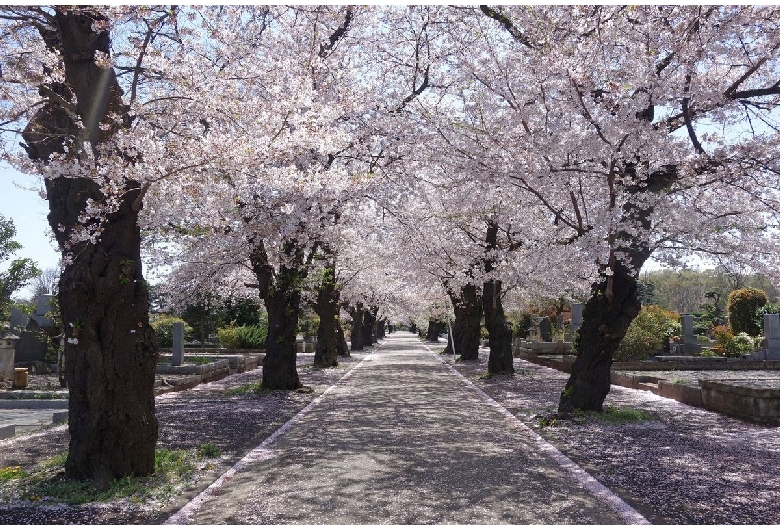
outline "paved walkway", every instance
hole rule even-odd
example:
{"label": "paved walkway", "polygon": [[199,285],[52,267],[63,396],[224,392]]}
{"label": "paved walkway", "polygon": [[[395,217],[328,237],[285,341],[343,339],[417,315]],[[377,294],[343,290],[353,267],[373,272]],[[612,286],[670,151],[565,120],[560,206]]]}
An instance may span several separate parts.
{"label": "paved walkway", "polygon": [[168,523],[231,524],[618,524],[645,520],[497,405],[458,376],[412,334],[396,332],[388,337],[381,347],[311,405],[203,493],[169,519]]}

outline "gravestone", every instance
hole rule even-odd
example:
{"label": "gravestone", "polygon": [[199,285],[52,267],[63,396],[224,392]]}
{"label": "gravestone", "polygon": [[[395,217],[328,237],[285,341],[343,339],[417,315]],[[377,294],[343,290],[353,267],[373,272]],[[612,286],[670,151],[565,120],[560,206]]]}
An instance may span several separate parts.
{"label": "gravestone", "polygon": [[0,375],[6,380],[12,380],[14,376],[15,358],[15,343],[20,338],[12,334],[7,334],[0,339]]}
{"label": "gravestone", "polygon": [[15,345],[15,363],[45,363],[47,351],[47,342],[40,337],[39,331],[49,332],[55,324],[49,314],[52,310],[51,303],[53,295],[49,294],[38,295],[35,313],[28,318],[26,316],[12,313],[12,327],[14,322],[25,323],[21,329],[20,338]]}
{"label": "gravestone", "polygon": [[28,325],[30,318],[17,308],[12,308],[9,321],[10,328],[16,332],[20,332],[26,329]]}
{"label": "gravestone", "polygon": [[184,355],[184,323],[181,321],[177,321],[173,323],[173,334],[172,355],[171,366],[181,366]]}
{"label": "gravestone", "polygon": [[548,317],[544,317],[539,324],[539,329],[542,342],[552,342],[552,325],[550,320]]}
{"label": "gravestone", "polygon": [[571,317],[570,330],[573,332],[577,331],[582,325],[582,304],[577,303],[571,305]]}
{"label": "gravestone", "polygon": [[780,360],[780,314],[764,314],[764,331],[766,340],[765,359],[768,360]]}
{"label": "gravestone", "polygon": [[692,355],[700,353],[702,348],[699,345],[693,329],[693,315],[683,314],[681,316],[682,332],[683,338],[682,351],[683,355]]}

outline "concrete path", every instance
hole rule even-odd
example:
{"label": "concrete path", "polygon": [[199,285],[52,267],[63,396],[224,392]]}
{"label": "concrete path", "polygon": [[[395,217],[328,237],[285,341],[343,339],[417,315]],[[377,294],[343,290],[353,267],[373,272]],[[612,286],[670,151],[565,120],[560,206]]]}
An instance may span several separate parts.
{"label": "concrete path", "polygon": [[457,375],[412,334],[396,332],[338,383],[268,440],[204,492],[169,519],[168,523],[227,524],[615,524],[645,522],[639,515],[506,412]]}

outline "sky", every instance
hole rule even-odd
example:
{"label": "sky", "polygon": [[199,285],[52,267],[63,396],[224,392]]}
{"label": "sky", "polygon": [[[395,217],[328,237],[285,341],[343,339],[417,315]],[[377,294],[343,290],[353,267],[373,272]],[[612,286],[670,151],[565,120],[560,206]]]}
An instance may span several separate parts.
{"label": "sky", "polygon": [[[28,176],[10,168],[4,164],[0,164],[0,213],[7,218],[12,219],[17,231],[15,239],[23,248],[16,252],[13,258],[32,258],[40,269],[58,268],[59,254],[53,241],[47,220],[48,206],[47,202],[39,196],[36,190],[42,185],[40,177]],[[29,296],[29,288],[15,293],[14,297],[24,297]],[[0,263],[0,270],[6,270],[10,262]]]}

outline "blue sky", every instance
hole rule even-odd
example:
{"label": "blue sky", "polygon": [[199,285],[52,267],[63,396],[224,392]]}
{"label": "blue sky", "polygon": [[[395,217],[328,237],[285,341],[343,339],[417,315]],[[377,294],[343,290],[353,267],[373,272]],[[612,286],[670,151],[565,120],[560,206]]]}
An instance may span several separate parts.
{"label": "blue sky", "polygon": [[[0,214],[13,220],[17,231],[15,240],[24,247],[15,254],[15,258],[32,258],[41,269],[58,267],[59,254],[53,242],[47,220],[48,206],[47,202],[39,196],[36,190],[40,187],[41,178],[25,175],[10,168],[4,164],[0,164]],[[14,297],[25,297],[29,294],[25,291],[16,292]],[[8,263],[0,263],[0,270],[7,269]]]}

